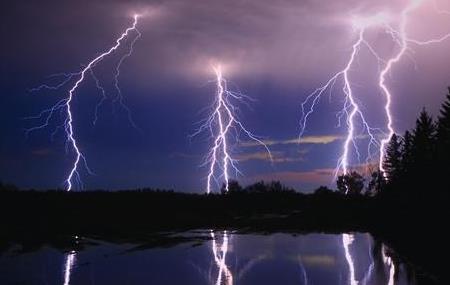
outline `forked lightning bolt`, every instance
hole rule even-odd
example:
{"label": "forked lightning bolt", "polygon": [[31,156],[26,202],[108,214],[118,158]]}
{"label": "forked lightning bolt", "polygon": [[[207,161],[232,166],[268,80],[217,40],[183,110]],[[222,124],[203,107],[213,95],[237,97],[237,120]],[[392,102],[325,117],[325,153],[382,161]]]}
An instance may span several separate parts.
{"label": "forked lightning bolt", "polygon": [[[381,71],[379,79],[379,86],[385,95],[386,99],[385,111],[388,119],[387,124],[388,133],[386,137],[381,140],[380,147],[379,168],[385,175],[384,162],[386,146],[395,133],[393,126],[393,117],[391,109],[392,99],[392,93],[386,83],[386,78],[396,64],[401,61],[410,49],[410,45],[411,43],[422,46],[427,46],[425,45],[440,43],[450,38],[450,33],[437,38],[424,41],[409,38],[407,31],[408,18],[409,14],[421,6],[426,0],[411,0],[408,5],[402,10],[401,14],[399,30],[397,31],[388,25],[386,23],[387,32],[394,36],[396,40],[396,42],[400,44],[400,49],[397,54],[388,60],[385,68]],[[440,10],[438,9],[435,1],[433,1],[436,11],[440,14],[450,14],[446,11]]]}
{"label": "forked lightning bolt", "polygon": [[135,28],[137,23],[133,26],[137,35],[131,42],[129,51],[124,55],[122,56],[117,65],[115,69],[114,84],[114,86],[116,90],[116,97],[114,101],[114,102],[118,102],[123,109],[127,112],[128,119],[131,124],[134,128],[139,130],[139,129],[132,118],[131,113],[131,111],[128,106],[124,103],[124,99],[119,84],[120,69],[122,64],[125,60],[126,59],[131,56],[134,50],[134,46],[136,42],[141,36],[141,34],[138,29]]}
{"label": "forked lightning bolt", "polygon": [[91,75],[95,81],[97,87],[102,93],[102,98],[96,107],[95,112],[95,117],[93,123],[95,124],[97,120],[99,106],[103,103],[106,98],[105,91],[94,73],[93,68],[100,62],[119,48],[124,40],[133,32],[138,35],[132,40],[129,51],[120,59],[115,71],[115,87],[117,91],[116,99],[125,109],[128,113],[128,117],[133,126],[135,126],[134,122],[131,120],[130,111],[124,104],[122,95],[118,83],[118,78],[120,74],[120,68],[123,61],[130,56],[133,51],[134,43],[138,40],[141,35],[137,27],[139,15],[135,14],[133,18],[133,24],[125,30],[116,41],[114,46],[103,52],[92,60],[78,72],[66,74],[58,74],[58,76],[63,76],[64,80],[60,83],[54,86],[46,85],[45,84],[31,90],[38,91],[42,89],[50,89],[55,90],[60,88],[71,81],[73,78],[77,78],[75,82],[69,90],[66,98],[62,99],[50,108],[43,111],[36,117],[29,117],[39,119],[44,118],[44,122],[40,125],[27,130],[27,133],[48,126],[51,119],[56,112],[61,112],[65,114],[65,119],[63,125],[56,128],[64,128],[67,141],[66,148],[71,147],[75,153],[75,159],[65,181],[67,192],[73,189],[75,181],[82,186],[78,170],[80,161],[83,161],[88,172],[91,173],[87,164],[86,158],[80,148],[74,132],[74,115],[72,111],[72,103],[75,93],[81,84],[85,79],[87,75]]}
{"label": "forked lightning bolt", "polygon": [[[415,10],[426,0],[410,0],[407,5],[401,12],[399,23],[399,29],[397,30],[391,26],[392,18],[387,15],[380,13],[371,17],[361,18],[357,18],[353,23],[358,30],[358,38],[352,47],[352,52],[345,68],[337,73],[322,86],[307,96],[305,100],[301,105],[302,116],[300,122],[300,138],[304,135],[309,117],[314,111],[316,105],[324,93],[328,90],[332,91],[337,81],[342,79],[343,83],[343,92],[345,97],[342,110],[338,114],[338,124],[339,126],[343,115],[346,119],[347,129],[347,134],[344,141],[343,150],[338,162],[335,172],[336,175],[340,173],[347,174],[350,166],[350,153],[352,146],[360,162],[360,154],[355,140],[357,139],[356,128],[357,118],[361,121],[365,134],[369,139],[366,163],[372,162],[373,154],[372,149],[377,146],[379,169],[384,173],[383,161],[385,156],[385,148],[395,132],[393,124],[392,103],[392,92],[389,88],[387,82],[387,78],[391,73],[394,66],[401,61],[410,49],[411,44],[423,46],[435,43],[440,43],[450,38],[450,33],[437,38],[426,40],[421,40],[411,39],[407,33],[408,16]],[[366,120],[353,91],[352,84],[349,73],[358,55],[359,51],[363,46],[367,48],[372,55],[377,59],[379,71],[378,87],[386,98],[384,109],[387,119],[385,127],[386,131],[382,131],[378,128],[372,128]],[[364,34],[367,28],[381,27],[392,36],[393,41],[401,47],[391,58],[383,59],[378,55],[376,51],[364,38]],[[435,6],[437,11],[441,14],[446,14],[447,11],[440,10]],[[381,135],[383,139],[378,139]]]}
{"label": "forked lightning bolt", "polygon": [[413,0],[407,8],[403,10],[401,14],[400,31],[400,40],[401,48],[400,50],[393,58],[389,59],[384,69],[381,71],[379,79],[379,86],[385,95],[386,99],[385,111],[387,115],[388,120],[387,125],[388,132],[387,137],[381,140],[380,151],[379,168],[382,173],[386,173],[383,164],[385,153],[385,149],[386,145],[391,139],[395,132],[393,128],[393,121],[392,117],[391,108],[392,96],[390,91],[386,85],[386,77],[396,63],[400,61],[407,50],[406,32],[407,16],[411,11],[417,7],[421,0]]}
{"label": "forked lightning bolt", "polygon": [[[213,110],[211,114],[192,136],[195,136],[204,131],[208,131],[213,139],[213,145],[208,154],[203,165],[208,165],[209,169],[207,179],[206,192],[211,194],[213,181],[220,185],[219,179],[223,179],[225,186],[225,191],[228,192],[229,188],[230,172],[230,168],[234,170],[237,174],[241,174],[236,164],[236,160],[232,157],[231,152],[232,142],[238,143],[239,139],[239,133],[242,132],[250,139],[255,141],[263,146],[272,160],[270,151],[263,141],[247,130],[238,118],[237,112],[238,110],[232,101],[236,101],[240,102],[250,98],[239,92],[235,92],[228,89],[227,81],[223,76],[221,66],[213,66],[216,77],[216,96],[215,101],[212,107]],[[220,169],[220,175],[216,175],[216,169]]]}
{"label": "forked lightning bolt", "polygon": [[[374,131],[377,130],[369,126],[355,97],[350,78],[350,72],[353,65],[362,46],[368,45],[363,36],[368,25],[365,24],[358,27],[358,39],[353,45],[350,57],[344,69],[338,72],[333,76],[323,85],[307,96],[306,100],[301,104],[302,116],[300,123],[300,139],[304,134],[306,127],[308,118],[314,111],[315,106],[325,92],[333,89],[337,80],[343,80],[344,105],[342,109],[338,114],[339,124],[340,124],[342,116],[346,116],[347,134],[344,143],[343,152],[339,160],[335,172],[336,176],[340,172],[346,174],[349,170],[349,157],[350,149],[353,145],[357,153],[359,159],[360,155],[355,140],[356,139],[355,130],[356,119],[360,119],[364,129],[369,137],[368,154],[369,159],[372,155],[371,148],[378,145]],[[371,51],[374,50],[369,46]]]}
{"label": "forked lightning bolt", "polygon": [[[445,40],[450,39],[450,33],[435,39],[421,41],[409,38],[406,31],[409,14],[420,6],[424,0],[411,0],[401,13],[400,23],[398,31],[391,27],[385,17],[375,16],[376,21],[372,21],[370,18],[357,21],[357,26],[359,26],[359,38],[353,46],[352,53],[348,62],[345,68],[337,73],[324,85],[316,90],[308,96],[301,106],[302,110],[300,137],[304,134],[308,118],[314,111],[315,106],[325,92],[334,88],[336,81],[341,77],[343,78],[345,99],[344,105],[342,110],[339,114],[339,121],[341,116],[345,114],[348,128],[343,151],[336,169],[336,174],[339,172],[346,174],[349,168],[349,149],[353,143],[358,156],[360,156],[355,143],[355,118],[359,117],[370,139],[368,151],[368,158],[371,157],[370,149],[372,144],[379,145],[379,168],[384,174],[383,161],[385,154],[385,148],[395,132],[393,125],[393,117],[391,109],[392,99],[392,93],[388,87],[386,82],[388,76],[396,64],[401,61],[410,48],[411,43],[422,46],[435,43],[440,43]],[[349,72],[359,50],[363,44],[367,47],[372,54],[376,57],[379,63],[382,62],[386,65],[380,71],[378,84],[386,98],[386,103],[384,107],[387,118],[387,123],[386,127],[388,132],[384,138],[378,142],[376,138],[372,133],[373,129],[369,127],[358,104],[354,98],[349,77]],[[366,28],[381,25],[385,28],[387,33],[391,34],[395,42],[400,45],[400,50],[392,57],[386,60],[381,59],[376,53],[374,49],[364,40],[364,32]],[[355,263],[349,247],[354,241],[354,234],[343,234],[342,239],[346,260],[349,267],[349,284],[356,285],[359,283],[356,279],[355,274]],[[394,285],[395,265],[390,257],[386,257],[383,251],[383,256],[385,263],[389,268],[389,276],[388,285]],[[446,11],[439,10],[439,14],[450,14]],[[309,103],[309,109],[306,109]]]}

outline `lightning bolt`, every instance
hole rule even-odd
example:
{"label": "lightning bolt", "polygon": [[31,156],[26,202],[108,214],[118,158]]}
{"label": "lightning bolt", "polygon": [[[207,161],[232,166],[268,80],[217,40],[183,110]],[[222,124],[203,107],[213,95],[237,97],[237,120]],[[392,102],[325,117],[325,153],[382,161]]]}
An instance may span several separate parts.
{"label": "lightning bolt", "polygon": [[[385,111],[388,119],[387,122],[387,126],[388,132],[387,137],[381,140],[380,147],[379,169],[384,173],[386,179],[384,166],[384,162],[386,147],[392,137],[395,133],[393,126],[393,117],[391,108],[392,102],[392,93],[389,89],[386,83],[386,78],[396,64],[401,61],[406,54],[411,49],[409,45],[411,43],[422,46],[433,44],[440,43],[450,38],[450,33],[440,37],[424,41],[409,38],[407,33],[408,15],[422,5],[425,0],[411,0],[407,6],[401,12],[399,32],[388,25],[386,25],[388,33],[398,38],[397,41],[400,45],[400,49],[397,54],[388,60],[385,68],[381,71],[379,79],[379,86],[386,98]],[[441,14],[450,14],[446,11],[439,10],[436,1],[433,1],[436,11]]]}
{"label": "lightning bolt", "polygon": [[384,173],[386,172],[383,165],[385,154],[385,148],[387,144],[391,139],[395,132],[393,128],[393,118],[391,110],[392,99],[392,95],[386,84],[386,78],[387,74],[391,71],[392,67],[402,59],[408,48],[406,36],[407,17],[410,12],[419,6],[422,1],[420,0],[414,0],[401,12],[400,35],[401,35],[400,40],[401,48],[397,54],[393,57],[387,61],[385,68],[381,71],[379,79],[379,86],[381,90],[382,90],[386,97],[386,103],[384,108],[388,119],[387,122],[387,126],[388,132],[387,137],[381,140],[380,149],[379,169]]}
{"label": "lightning bolt", "polygon": [[[342,79],[343,85],[344,103],[342,109],[337,114],[339,127],[344,116],[347,127],[347,134],[344,140],[343,148],[335,170],[335,178],[339,173],[347,174],[349,170],[351,150],[353,148],[359,161],[361,155],[356,142],[357,137],[356,128],[358,118],[363,128],[363,137],[368,137],[369,141],[367,151],[366,163],[373,161],[375,147],[379,156],[378,161],[380,171],[384,172],[383,166],[386,146],[396,132],[394,128],[392,106],[393,92],[388,88],[387,80],[393,69],[408,53],[411,44],[422,46],[439,43],[450,39],[450,33],[437,38],[426,40],[420,40],[409,38],[407,31],[407,26],[410,14],[420,6],[425,0],[410,0],[405,8],[401,11],[398,31],[389,24],[393,20],[388,15],[381,13],[376,14],[370,17],[360,18],[354,18],[353,25],[358,31],[358,38],[352,46],[352,51],[345,67],[336,73],[322,86],[316,89],[308,95],[301,105],[300,138],[304,135],[308,120],[314,111],[323,94],[329,91],[331,95],[337,81]],[[364,116],[359,103],[355,97],[350,76],[350,72],[362,47],[365,47],[377,59],[379,72],[378,86],[385,98],[384,110],[387,120],[385,127],[386,131],[370,126]],[[364,37],[366,30],[375,27],[383,27],[386,33],[390,34],[393,41],[401,48],[391,57],[385,60],[379,56],[376,51]],[[436,11],[440,14],[447,14],[448,11],[440,10],[434,0]]]}
{"label": "lightning bolt", "polygon": [[44,110],[37,116],[27,118],[30,119],[40,119],[44,118],[44,122],[40,125],[31,128],[26,131],[27,134],[33,131],[47,127],[55,113],[58,111],[65,114],[65,119],[63,125],[57,127],[54,133],[59,129],[64,129],[66,137],[66,149],[68,152],[69,146],[75,152],[75,158],[71,168],[65,181],[67,191],[71,191],[75,182],[82,186],[80,175],[78,171],[80,161],[83,161],[88,172],[92,174],[92,172],[88,167],[86,158],[80,148],[74,132],[74,116],[72,110],[72,103],[75,93],[81,84],[85,79],[87,75],[91,75],[95,81],[97,87],[102,93],[102,98],[95,108],[95,117],[93,123],[96,124],[98,117],[98,109],[102,103],[106,100],[106,96],[104,88],[100,84],[98,79],[94,74],[93,69],[96,65],[114,52],[120,47],[125,38],[129,36],[132,31],[138,35],[132,40],[129,51],[120,59],[115,71],[115,87],[117,91],[117,95],[115,100],[119,102],[125,109],[128,113],[128,117],[133,126],[136,127],[131,118],[130,111],[123,102],[122,94],[119,87],[118,80],[120,73],[120,68],[124,60],[131,55],[133,51],[134,43],[140,38],[141,34],[137,28],[139,15],[135,14],[133,18],[133,22],[131,26],[126,29],[116,40],[114,45],[93,59],[78,72],[66,74],[57,74],[53,76],[63,76],[64,80],[56,85],[48,85],[44,84],[36,88],[31,89],[31,91],[38,91],[45,89],[56,90],[66,85],[74,78],[78,78],[69,90],[66,98],[62,99],[50,108]]}
{"label": "lightning bolt", "polygon": [[[237,167],[237,161],[231,155],[231,145],[230,140],[232,136],[235,142],[239,142],[239,133],[243,132],[245,136],[263,146],[268,153],[271,160],[272,160],[271,152],[264,142],[244,127],[242,122],[238,119],[237,114],[238,108],[234,105],[232,101],[236,101],[241,102],[246,99],[251,99],[240,92],[236,92],[229,90],[227,81],[223,76],[221,66],[214,66],[213,69],[216,76],[216,99],[212,106],[212,112],[210,116],[206,118],[198,129],[191,137],[195,136],[202,132],[207,130],[213,138],[213,145],[206,157],[205,162],[201,165],[209,165],[209,170],[207,178],[206,192],[211,193],[212,189],[212,185],[214,181],[220,186],[219,179],[223,179],[225,184],[225,191],[228,192],[229,188],[230,172],[230,168],[234,170],[237,175],[241,173]],[[221,174],[218,177],[215,173],[218,168]]]}
{"label": "lightning bolt", "polygon": [[137,35],[131,42],[129,51],[123,56],[122,56],[117,65],[115,71],[114,82],[114,86],[116,90],[116,97],[114,101],[114,102],[118,102],[122,108],[126,111],[128,118],[128,119],[131,124],[135,129],[140,130],[137,126],[133,119],[131,115],[131,111],[128,106],[124,103],[124,100],[121,89],[120,90],[119,84],[120,68],[122,64],[127,58],[131,56],[134,50],[134,46],[137,40],[141,37],[141,33],[136,28],[134,24],[134,29],[137,34]]}
{"label": "lightning bolt", "polygon": [[353,65],[362,46],[368,46],[370,51],[374,53],[373,49],[364,38],[364,34],[368,26],[365,24],[359,27],[358,38],[352,47],[352,51],[345,67],[340,71],[335,74],[322,86],[318,88],[308,95],[301,105],[302,116],[300,122],[300,130],[299,139],[303,136],[306,129],[308,118],[314,111],[316,105],[322,96],[327,90],[332,91],[336,83],[340,78],[343,82],[343,93],[345,98],[342,110],[338,114],[338,127],[343,116],[346,116],[347,135],[344,141],[343,150],[342,154],[339,159],[335,172],[336,177],[340,172],[347,174],[349,170],[349,160],[350,148],[353,146],[360,161],[360,154],[356,142],[355,128],[356,120],[359,118],[365,131],[369,138],[368,151],[368,159],[372,158],[372,153],[371,149],[379,144],[374,133],[377,129],[371,127],[366,120],[357,100],[355,98],[349,74]]}
{"label": "lightning bolt", "polygon": [[[302,105],[302,127],[300,135],[302,135],[306,126],[306,121],[308,117],[314,110],[315,105],[323,93],[328,89],[333,88],[338,77],[343,76],[345,100],[344,106],[340,114],[345,114],[347,118],[347,135],[344,144],[344,149],[335,173],[337,173],[341,170],[346,175],[348,171],[349,151],[351,145],[353,145],[359,158],[359,153],[355,141],[355,119],[358,115],[370,139],[368,150],[368,158],[371,158],[371,144],[379,146],[379,168],[384,174],[383,161],[385,154],[385,147],[395,132],[393,125],[393,117],[391,109],[392,99],[392,93],[389,89],[386,83],[387,75],[391,72],[393,67],[404,57],[409,48],[409,43],[414,43],[420,45],[425,45],[442,41],[450,37],[450,35],[446,35],[440,38],[426,41],[420,41],[409,39],[407,36],[406,30],[408,15],[422,3],[422,0],[412,0],[407,7],[402,10],[401,15],[399,32],[388,25],[388,19],[379,15],[373,18],[359,19],[356,23],[359,28],[359,38],[353,46],[352,53],[345,69],[339,72],[334,76],[323,86],[307,97],[305,102]],[[362,112],[354,98],[348,73],[358,53],[358,51],[363,44],[368,48],[371,53],[375,56],[379,64],[384,62],[384,66],[380,71],[378,84],[386,98],[386,103],[384,108],[387,118],[387,122],[386,127],[388,131],[384,139],[379,142],[373,134],[373,129],[367,123]],[[393,40],[400,45],[400,50],[390,58],[386,60],[382,59],[364,38],[364,32],[369,27],[379,26],[381,25],[386,28],[386,32],[393,36]],[[358,285],[355,275],[355,263],[351,254],[350,247],[354,240],[354,234],[343,234],[342,241],[345,253],[345,257],[349,268],[349,281],[351,285]],[[390,258],[386,258],[385,262],[389,268],[389,284],[393,285],[394,281],[395,267]],[[304,106],[311,100],[313,101],[308,112],[304,111]],[[373,269],[372,265],[369,269],[369,274]]]}

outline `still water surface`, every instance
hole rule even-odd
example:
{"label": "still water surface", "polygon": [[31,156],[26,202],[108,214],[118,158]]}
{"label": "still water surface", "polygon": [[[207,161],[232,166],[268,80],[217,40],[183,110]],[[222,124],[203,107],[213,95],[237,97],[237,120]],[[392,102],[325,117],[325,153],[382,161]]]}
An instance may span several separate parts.
{"label": "still water surface", "polygon": [[131,285],[150,284],[154,285],[201,284],[227,285],[250,284],[308,284],[325,285],[329,284],[372,285],[405,285],[414,284],[413,280],[408,280],[406,268],[391,258],[392,252],[382,244],[375,243],[369,234],[310,234],[293,236],[288,234],[254,235],[243,235],[226,232],[204,232],[213,239],[195,246],[191,243],[180,244],[169,248],[154,248],[142,250],[130,250],[134,246],[104,243],[78,251],[62,252],[49,247],[43,248],[35,252],[22,254],[5,254],[0,257],[0,284],[91,285]]}

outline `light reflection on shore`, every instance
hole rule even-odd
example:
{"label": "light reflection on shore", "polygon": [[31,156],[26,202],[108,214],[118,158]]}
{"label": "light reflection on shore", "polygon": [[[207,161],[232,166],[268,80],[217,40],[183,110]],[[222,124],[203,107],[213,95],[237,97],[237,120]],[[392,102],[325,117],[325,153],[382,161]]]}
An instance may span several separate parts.
{"label": "light reflection on shore", "polygon": [[215,285],[220,285],[224,284],[229,285],[233,285],[233,276],[231,271],[226,263],[226,257],[228,252],[229,246],[229,236],[226,230],[223,233],[221,245],[216,235],[212,230],[210,234],[212,239],[212,250],[215,262],[218,269],[218,274]]}
{"label": "light reflection on shore", "polygon": [[387,248],[387,247],[383,245],[382,248],[382,255],[383,261],[385,265],[388,269],[388,281],[387,285],[394,285],[395,283],[395,281],[396,267],[394,262],[393,259],[386,254]]}
{"label": "light reflection on shore", "polygon": [[74,251],[72,251],[67,254],[66,255],[65,259],[64,272],[64,281],[63,285],[70,285],[70,283],[72,271],[76,263],[76,252]]}
{"label": "light reflection on shore", "polygon": [[345,253],[345,257],[348,265],[349,271],[349,281],[350,285],[358,285],[358,281],[356,280],[355,273],[355,265],[352,254],[351,255],[350,247],[352,244],[354,240],[354,235],[344,233],[342,236],[342,240]]}
{"label": "light reflection on shore", "polygon": [[[345,258],[348,270],[347,276],[348,276],[346,284],[351,285],[370,285],[374,284],[379,285],[393,285],[397,284],[396,275],[398,270],[397,265],[394,261],[393,257],[390,256],[389,248],[383,244],[379,244],[379,246],[373,245],[373,239],[368,235],[368,243],[360,242],[356,246],[354,243],[357,238],[362,238],[361,234],[342,234],[342,243],[343,245]],[[362,253],[367,247],[369,254],[368,267],[367,265],[367,260],[361,254],[355,255],[352,250],[353,249]],[[382,274],[374,274],[377,269],[381,270]],[[366,262],[360,262],[362,257]],[[357,274],[357,272],[364,273],[362,274]]]}
{"label": "light reflection on shore", "polygon": [[0,257],[0,280],[6,284],[59,284],[63,285],[90,284],[95,285],[120,284],[173,284],[196,285],[254,285],[278,284],[305,285],[309,284],[332,285],[415,285],[415,272],[402,261],[395,251],[375,239],[369,234],[362,233],[330,234],[311,234],[297,235],[278,233],[264,235],[242,234],[229,231],[208,231],[185,234],[201,237],[202,243],[182,243],[167,247],[137,248],[133,245],[114,244],[97,242],[89,246],[79,246],[76,239],[71,251],[63,252],[50,248],[39,249],[36,253],[26,253],[17,258]]}

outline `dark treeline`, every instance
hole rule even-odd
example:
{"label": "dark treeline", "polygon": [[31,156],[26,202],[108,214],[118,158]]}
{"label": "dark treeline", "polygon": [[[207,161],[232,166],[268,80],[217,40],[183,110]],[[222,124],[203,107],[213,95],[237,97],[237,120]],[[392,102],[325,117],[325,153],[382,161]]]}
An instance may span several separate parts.
{"label": "dark treeline", "polygon": [[5,184],[0,181],[0,191],[18,191],[19,189],[18,187],[12,184]]}
{"label": "dark treeline", "polygon": [[[386,154],[383,165],[384,171],[378,170],[372,173],[366,188],[365,194],[382,196],[394,198],[437,200],[448,197],[450,189],[450,180],[448,176],[450,172],[450,87],[445,101],[442,105],[438,118],[434,121],[424,108],[418,118],[414,129],[407,131],[402,135],[394,134],[385,149]],[[337,182],[339,192],[347,194],[362,194],[365,184],[365,178],[355,170],[348,174],[339,176]]]}
{"label": "dark treeline", "polygon": [[[23,243],[42,243],[55,236],[78,236],[94,237],[105,240],[127,239],[145,241],[149,234],[197,229],[224,229],[245,231],[270,232],[280,231],[295,232],[314,232],[371,231],[370,224],[363,222],[370,218],[367,213],[376,212],[376,203],[371,197],[359,195],[351,198],[323,187],[312,194],[303,194],[283,185],[279,182],[260,182],[244,187],[233,181],[229,185],[230,192],[223,194],[199,194],[147,189],[129,191],[100,191],[68,192],[59,190],[49,191],[15,191],[11,188],[5,191],[0,191],[0,222],[5,230],[0,232],[0,242],[19,241]],[[354,215],[355,211],[361,214]]]}
{"label": "dark treeline", "polygon": [[406,195],[420,197],[438,197],[447,196],[450,189],[450,180],[448,175],[450,174],[450,87],[447,96],[436,121],[427,113],[425,109],[421,112],[414,129],[406,132],[402,137],[394,135],[388,145],[386,151],[386,157],[384,165],[388,181],[385,185],[381,184],[380,191],[396,195]]}

